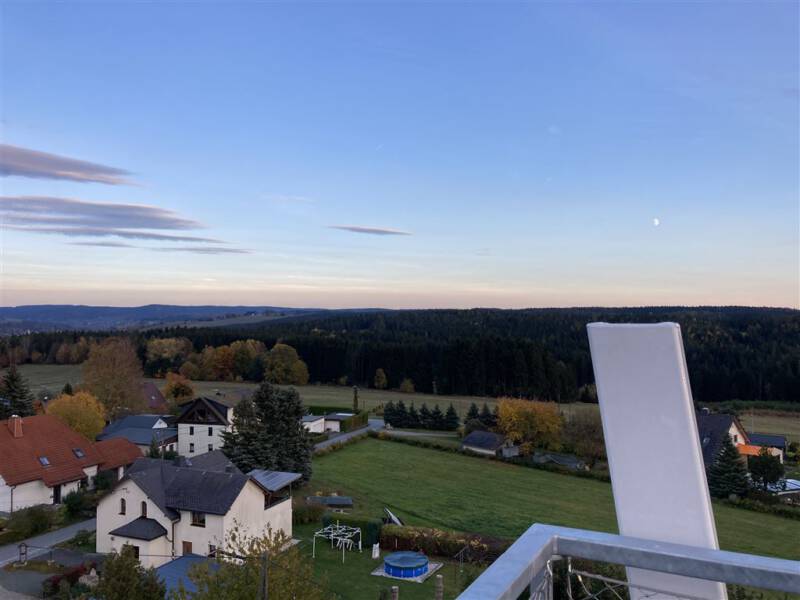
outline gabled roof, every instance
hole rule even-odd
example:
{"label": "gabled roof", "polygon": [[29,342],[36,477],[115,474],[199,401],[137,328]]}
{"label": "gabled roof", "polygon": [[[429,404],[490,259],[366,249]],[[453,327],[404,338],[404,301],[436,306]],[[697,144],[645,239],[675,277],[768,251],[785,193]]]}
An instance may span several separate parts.
{"label": "gabled roof", "polygon": [[[219,424],[228,425],[228,412],[230,407],[218,400],[206,397],[199,397],[180,405],[181,411],[175,421],[176,424],[180,423],[201,424]],[[207,417],[202,420],[194,417],[200,413],[204,412]]]}
{"label": "gabled roof", "polygon": [[222,515],[226,514],[249,478],[238,470],[234,472],[216,472],[183,466],[179,467],[169,462],[158,459],[139,458],[128,470],[122,481],[130,480],[137,484],[165,515],[172,519],[178,518],[180,510],[194,511]]}
{"label": "gabled roof", "polygon": [[275,492],[284,488],[303,477],[300,473],[273,471],[258,469],[254,469],[248,473],[248,476],[255,480],[260,486],[270,492]]}
{"label": "gabled roof", "polygon": [[149,410],[160,411],[166,411],[166,402],[163,395],[156,385],[152,382],[143,382],[141,388],[142,394],[145,402]]}
{"label": "gabled roof", "polygon": [[326,418],[322,415],[304,415],[301,420],[302,423],[314,422],[325,419]]}
{"label": "gabled roof", "polygon": [[171,415],[153,414],[140,414],[138,415],[130,415],[114,421],[110,423],[104,428],[102,433],[97,437],[100,439],[107,437],[111,434],[126,429],[154,429],[159,420],[165,422]]}
{"label": "gabled roof", "polygon": [[218,472],[229,472],[231,471],[240,472],[238,468],[228,458],[221,450],[218,449],[192,457],[177,457],[175,466]]}
{"label": "gabled roof", "polygon": [[98,469],[101,470],[113,469],[131,464],[141,457],[141,453],[137,446],[127,439],[121,438],[112,439],[96,442],[94,446],[101,460]]}
{"label": "gabled roof", "polygon": [[486,450],[495,451],[503,446],[505,440],[502,435],[486,431],[473,431],[462,440],[462,446],[467,446],[474,447]]}
{"label": "gabled roof", "polygon": [[40,479],[49,487],[59,484],[82,479],[85,475],[83,469],[96,465],[103,469],[106,464],[123,465],[131,457],[134,450],[137,457],[141,452],[127,441],[99,447],[54,417],[47,414],[21,418],[22,433],[21,437],[14,437],[9,427],[9,421],[0,421],[0,475],[8,485],[16,485]]}
{"label": "gabled roof", "polygon": [[134,428],[127,428],[115,431],[109,434],[102,434],[98,436],[98,440],[124,439],[128,440],[134,444],[141,446],[150,445],[154,439],[159,446],[177,440],[177,428],[171,427],[165,428],[150,429]]}
{"label": "gabled roof", "polygon": [[219,563],[209,558],[193,554],[186,554],[167,563],[156,568],[156,573],[166,586],[167,597],[173,589],[176,593],[182,586],[185,591],[190,596],[197,591],[197,587],[189,576],[189,572],[192,567],[198,564],[207,563],[210,571],[216,571],[219,567]]}
{"label": "gabled roof", "polygon": [[167,530],[156,520],[144,517],[140,517],[128,523],[109,532],[110,535],[149,541],[163,536],[167,534]]}
{"label": "gabled roof", "polygon": [[787,443],[786,437],[782,435],[756,433],[749,433],[748,437],[752,445],[765,446],[777,448],[785,450]]}
{"label": "gabled roof", "polygon": [[744,443],[748,442],[745,431],[734,415],[719,413],[707,414],[701,411],[697,411],[696,416],[699,437],[705,466],[708,467],[713,463],[721,449],[724,436],[728,434],[734,422],[745,435]]}

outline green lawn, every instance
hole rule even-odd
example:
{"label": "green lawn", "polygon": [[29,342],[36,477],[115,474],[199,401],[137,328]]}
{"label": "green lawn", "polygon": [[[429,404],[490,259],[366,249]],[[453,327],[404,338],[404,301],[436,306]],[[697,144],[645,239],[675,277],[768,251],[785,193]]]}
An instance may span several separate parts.
{"label": "green lawn", "polygon": [[[617,530],[610,484],[606,483],[391,442],[369,439],[314,460],[313,488],[325,491],[335,490],[355,497],[357,512],[379,517],[384,506],[388,506],[409,524],[510,537],[516,537],[535,522],[613,532]],[[800,560],[800,522],[722,505],[714,505],[718,532],[722,549]]]}
{"label": "green lawn", "polygon": [[[377,599],[381,590],[387,590],[395,584],[400,588],[400,599],[405,600],[431,600],[434,596],[434,576],[420,584],[370,575],[372,571],[381,564],[383,560],[372,560],[371,555],[371,548],[364,548],[362,553],[355,551],[346,553],[343,564],[341,552],[331,548],[325,540],[317,539],[316,558],[312,559],[315,577],[318,581],[323,582],[343,600],[354,600],[358,599],[371,600]],[[481,571],[476,567],[465,566],[465,572],[460,575],[458,565],[448,562],[436,573],[444,575],[445,599],[451,600],[471,582]],[[293,537],[302,540],[300,548],[301,552],[311,558],[313,533],[322,526],[318,524],[296,526],[293,529]],[[387,554],[382,550],[381,558]]]}

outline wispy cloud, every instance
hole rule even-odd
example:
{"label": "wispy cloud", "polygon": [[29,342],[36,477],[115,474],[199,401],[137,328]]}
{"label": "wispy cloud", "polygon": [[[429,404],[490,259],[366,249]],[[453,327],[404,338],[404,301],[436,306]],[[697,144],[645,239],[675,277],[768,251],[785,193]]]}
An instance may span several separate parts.
{"label": "wispy cloud", "polygon": [[157,229],[180,230],[202,228],[201,224],[193,220],[187,219],[170,210],[151,205],[125,204],[87,201],[78,199],[42,196],[0,196],[0,211],[3,215],[5,222],[21,225],[48,225],[102,227],[134,229]]}
{"label": "wispy cloud", "polygon": [[194,236],[176,235],[114,228],[92,227],[61,227],[57,226],[45,227],[7,224],[3,227],[11,230],[44,234],[71,236],[76,237],[80,236],[93,237],[118,237],[128,239],[171,241],[183,241],[213,243],[225,243],[218,239]]}
{"label": "wispy cloud", "polygon": [[200,254],[210,255],[221,254],[252,254],[250,250],[236,248],[220,247],[214,247],[199,246],[195,247],[171,247],[151,248],[151,250],[161,252],[180,252]]}
{"label": "wispy cloud", "polygon": [[355,233],[385,236],[404,236],[413,235],[409,232],[390,228],[370,227],[351,225],[330,225],[329,228],[341,230]]}
{"label": "wispy cloud", "polygon": [[105,241],[98,242],[71,242],[70,245],[81,246],[97,247],[120,248],[136,248],[137,246],[121,242]]}
{"label": "wispy cloud", "polygon": [[0,144],[0,175],[48,179],[67,180],[79,182],[93,182],[115,185],[133,184],[125,177],[131,174],[127,171],[109,166],[5,144]]}

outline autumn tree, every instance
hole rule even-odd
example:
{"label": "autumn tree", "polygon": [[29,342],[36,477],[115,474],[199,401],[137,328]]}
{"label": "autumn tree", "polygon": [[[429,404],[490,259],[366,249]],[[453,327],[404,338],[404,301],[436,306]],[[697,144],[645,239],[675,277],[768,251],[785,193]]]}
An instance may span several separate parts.
{"label": "autumn tree", "polygon": [[606,456],[602,423],[600,416],[596,411],[580,410],[571,416],[567,421],[564,428],[564,441],[571,449],[577,455],[591,468],[600,460],[604,459]]}
{"label": "autumn tree", "polygon": [[508,398],[501,398],[498,402],[498,429],[511,441],[521,445],[522,452],[526,454],[530,453],[534,447],[556,450],[559,446],[562,427],[562,418],[555,403]]}
{"label": "autumn tree", "polygon": [[141,391],[142,375],[141,365],[131,342],[126,338],[109,338],[92,347],[82,370],[85,388],[102,402],[106,409],[107,414],[112,420],[124,415],[140,413],[146,411],[146,404]]}
{"label": "autumn tree", "polygon": [[15,364],[11,364],[0,381],[0,397],[7,401],[0,403],[0,419],[6,419],[14,414],[22,417],[34,415],[34,398],[32,394],[28,383],[18,370]]}
{"label": "autumn tree", "polygon": [[[189,593],[181,587],[170,596],[170,600],[217,600],[221,598],[228,600],[251,600],[262,597],[261,585],[265,578],[263,557],[267,556],[267,567],[268,597],[278,599],[328,600],[331,595],[326,589],[324,582],[315,582],[312,564],[307,555],[302,553],[296,545],[289,544],[292,540],[281,531],[273,532],[269,527],[264,537],[250,537],[242,533],[240,525],[236,524],[225,542],[220,559],[212,563],[202,562],[190,569],[189,577],[197,590]],[[225,560],[225,556],[243,557],[238,561]]]}
{"label": "autumn tree", "polygon": [[145,354],[146,366],[146,370],[153,375],[158,376],[171,370],[177,369],[184,361],[188,355],[192,352],[193,348],[191,341],[186,338],[173,338],[152,338],[147,341]]}
{"label": "autumn tree", "polygon": [[267,353],[265,368],[265,380],[271,383],[279,384],[300,385],[304,385],[308,383],[309,375],[306,364],[302,361],[297,352],[293,347],[282,343],[276,343],[274,347]]}
{"label": "autumn tree", "polygon": [[173,409],[178,405],[193,398],[195,394],[194,388],[189,380],[181,374],[171,372],[167,374],[166,383],[162,391],[163,394]]}
{"label": "autumn tree", "polygon": [[125,544],[120,553],[113,552],[107,556],[103,564],[102,576],[98,585],[93,592],[92,596],[101,600],[128,600],[134,598],[138,600],[163,600],[166,593],[166,587],[153,568],[144,569],[134,554],[133,547]]}
{"label": "autumn tree", "polygon": [[48,404],[46,412],[55,417],[88,439],[93,441],[102,430],[105,424],[105,407],[91,393],[84,391],[80,391],[73,394],[62,394]]}
{"label": "autumn tree", "polygon": [[401,382],[399,387],[399,391],[403,393],[414,393],[415,389],[413,381],[409,378],[404,378]]}
{"label": "autumn tree", "polygon": [[388,380],[386,374],[382,368],[378,368],[375,373],[373,382],[374,388],[381,390],[386,389],[388,385]]}

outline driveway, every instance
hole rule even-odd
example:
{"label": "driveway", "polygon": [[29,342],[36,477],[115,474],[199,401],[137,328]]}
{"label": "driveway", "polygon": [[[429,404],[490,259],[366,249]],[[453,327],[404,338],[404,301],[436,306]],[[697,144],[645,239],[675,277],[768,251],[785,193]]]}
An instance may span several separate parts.
{"label": "driveway", "polygon": [[[88,520],[73,524],[63,528],[45,533],[25,540],[22,540],[29,546],[28,553],[28,558],[31,559],[48,552],[49,548],[73,538],[80,530],[94,531],[96,528],[96,519],[93,518]],[[19,545],[21,542],[0,546],[0,568],[17,560],[19,556]]]}
{"label": "driveway", "polygon": [[362,428],[345,433],[340,434],[314,445],[314,451],[320,450],[335,444],[345,442],[354,437],[365,434],[370,431],[378,431],[384,429],[385,425],[383,419],[368,419],[368,425]]}

